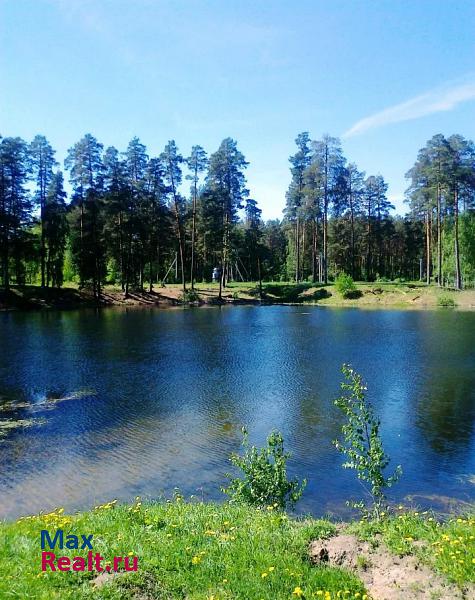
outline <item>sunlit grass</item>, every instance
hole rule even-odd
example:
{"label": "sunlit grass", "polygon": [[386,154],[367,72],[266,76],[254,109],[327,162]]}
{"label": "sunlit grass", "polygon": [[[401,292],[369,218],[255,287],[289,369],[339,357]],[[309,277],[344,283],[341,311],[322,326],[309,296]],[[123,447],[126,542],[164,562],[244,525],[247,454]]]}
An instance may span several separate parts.
{"label": "sunlit grass", "polygon": [[[91,511],[69,516],[60,511],[0,526],[0,598],[133,598],[134,594],[160,598],[270,600],[290,598],[364,598],[363,584],[354,576],[339,569],[312,566],[306,557],[309,540],[333,533],[334,528],[329,522],[311,520],[299,521],[290,519],[273,508],[261,511],[243,506],[187,503],[180,499],[167,503],[142,504],[138,499],[132,506],[120,506],[110,503]],[[94,588],[90,581],[94,573],[59,572],[43,574],[40,569],[40,530],[45,528],[52,532],[61,527],[68,533],[93,534],[93,549],[110,560],[114,556],[125,556],[131,553],[139,557],[139,572],[121,575],[99,589]],[[58,553],[66,556],[85,555],[85,551],[63,550]]]}
{"label": "sunlit grass", "polygon": [[408,512],[401,506],[396,516],[376,522],[353,523],[352,530],[364,539],[370,541],[374,540],[374,536],[379,533],[387,546],[393,553],[398,555],[415,554],[423,561],[444,575],[448,580],[460,585],[475,583],[475,514],[450,518],[446,521],[440,522],[429,511],[417,512]]}

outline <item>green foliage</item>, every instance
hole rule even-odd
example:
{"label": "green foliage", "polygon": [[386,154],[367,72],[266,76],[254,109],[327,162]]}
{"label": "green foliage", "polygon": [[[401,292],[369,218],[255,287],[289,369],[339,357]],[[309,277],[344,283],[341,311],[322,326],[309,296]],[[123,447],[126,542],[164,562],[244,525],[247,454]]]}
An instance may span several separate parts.
{"label": "green foliage", "polygon": [[[464,287],[474,287],[475,283],[475,214],[462,214],[459,219],[460,256],[462,276]],[[455,284],[455,272],[454,263],[455,259],[454,250],[454,225],[453,220],[449,220],[445,225],[444,234],[442,241],[443,251],[443,274],[444,282],[450,286]]]}
{"label": "green foliage", "polygon": [[302,523],[302,527],[305,532],[305,537],[309,540],[323,539],[327,539],[332,537],[336,535],[338,531],[336,525],[328,520],[322,519],[312,520],[314,519],[307,519]]}
{"label": "green foliage", "polygon": [[[305,131],[296,138],[296,153],[290,157],[291,174],[284,219],[263,222],[257,202],[249,197],[244,170],[248,164],[234,139],[226,138],[208,160],[202,147],[194,145],[190,156],[184,160],[172,139],[159,156],[150,157],[138,137],[131,140],[124,153],[113,147],[106,148],[89,133],[68,150],[65,165],[72,188],[67,202],[54,150],[44,136],[37,136],[29,145],[19,138],[2,138],[0,145],[0,279],[3,287],[39,282],[60,287],[64,281],[78,281],[82,287],[92,287],[98,299],[103,283],[120,283],[124,292],[180,279],[184,291],[187,279],[208,281],[214,267],[222,265],[229,276],[249,281],[297,281],[313,285],[318,277],[328,284],[337,273],[350,273],[353,280],[405,283],[419,277],[420,258],[424,256],[426,216],[432,224],[432,279],[437,273],[437,201],[442,219],[442,284],[468,288],[475,285],[474,143],[459,136],[434,136],[420,153],[409,177],[410,216],[391,216],[386,184],[382,175],[366,177],[354,163],[348,162],[337,139],[327,136],[313,141]],[[311,296],[296,289],[281,289],[275,299],[285,302],[319,301],[323,292]],[[346,274],[338,277],[342,297],[352,299],[362,296]],[[186,179],[192,183],[189,196],[183,186],[183,162],[189,170]],[[459,260],[455,260],[455,221],[457,217]]]}
{"label": "green foliage", "polygon": [[189,289],[181,294],[180,297],[180,301],[185,304],[190,303],[199,302],[200,298],[200,297],[197,291]]}
{"label": "green foliage", "polygon": [[[288,283],[280,284],[273,283],[263,285],[263,292],[267,299],[270,299],[279,302],[299,303],[304,301],[305,297],[303,294],[313,286],[308,283],[302,283],[298,284],[292,283]],[[259,296],[259,287],[256,286],[254,294]]]}
{"label": "green foliage", "polygon": [[363,382],[361,376],[348,365],[343,365],[342,371],[346,381],[340,384],[344,394],[334,402],[346,417],[346,422],[342,427],[344,442],[334,441],[334,446],[348,458],[342,467],[356,470],[358,479],[368,484],[367,490],[371,498],[372,506],[368,508],[364,500],[357,503],[349,503],[355,508],[359,508],[365,515],[370,513],[377,519],[387,510],[385,490],[397,482],[402,472],[401,467],[397,467],[391,476],[386,476],[385,472],[390,460],[384,450],[380,433],[380,420],[375,416],[372,406],[366,399],[365,393],[367,388]]}
{"label": "green foliage", "polygon": [[[366,590],[356,576],[337,568],[316,568],[306,559],[308,544],[314,533],[330,529],[332,524],[321,522],[312,527],[313,520],[297,521],[277,511],[258,510],[245,505],[186,502],[177,494],[174,501],[148,503],[138,500],[130,505],[105,504],[93,510],[73,515],[65,515],[61,510],[11,523],[0,523],[0,598],[34,598],[40,600],[122,600],[126,598],[152,598],[172,600],[239,599],[261,599],[272,600],[298,598],[293,593],[297,586],[302,589],[304,598],[318,598],[317,591],[327,590],[332,597],[361,598]],[[138,557],[138,571],[115,577],[105,585],[98,587],[90,584],[93,573],[41,573],[39,562],[39,541],[41,528],[53,531],[62,528],[68,533],[94,533],[93,548],[108,560],[115,556],[127,556],[129,552]],[[87,554],[64,548],[60,555],[74,556]]]}
{"label": "green foliage", "polygon": [[293,507],[300,498],[306,485],[306,479],[300,483],[296,477],[290,481],[287,477],[287,461],[291,454],[284,452],[284,442],[282,434],[277,431],[273,431],[268,435],[266,448],[258,448],[249,445],[247,429],[243,428],[243,446],[245,450],[243,456],[235,454],[231,455],[230,460],[233,465],[242,471],[244,478],[232,478],[229,474],[230,486],[222,489],[234,502],[242,502],[259,507],[278,508],[283,510],[288,507]]}
{"label": "green foliage", "polygon": [[335,287],[338,293],[344,298],[349,298],[354,297],[356,291],[358,291],[352,277],[347,274],[342,272],[338,276],[335,281]]}
{"label": "green foliage", "polygon": [[445,294],[443,295],[438,296],[437,301],[437,305],[441,307],[456,307],[456,303],[453,297]]}

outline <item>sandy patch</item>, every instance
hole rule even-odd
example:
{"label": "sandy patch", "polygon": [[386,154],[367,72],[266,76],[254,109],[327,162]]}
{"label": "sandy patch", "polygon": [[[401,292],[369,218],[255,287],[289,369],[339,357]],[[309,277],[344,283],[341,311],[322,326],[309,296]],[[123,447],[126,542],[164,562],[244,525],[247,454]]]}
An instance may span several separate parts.
{"label": "sandy patch", "polygon": [[378,600],[475,600],[475,592],[473,588],[462,591],[458,588],[450,584],[444,579],[418,560],[416,556],[405,556],[401,557],[391,554],[379,540],[375,540],[375,545],[360,541],[353,535],[341,534],[327,540],[317,540],[312,542],[309,549],[310,557],[314,564],[327,564],[344,568],[353,572],[361,579],[372,598]]}

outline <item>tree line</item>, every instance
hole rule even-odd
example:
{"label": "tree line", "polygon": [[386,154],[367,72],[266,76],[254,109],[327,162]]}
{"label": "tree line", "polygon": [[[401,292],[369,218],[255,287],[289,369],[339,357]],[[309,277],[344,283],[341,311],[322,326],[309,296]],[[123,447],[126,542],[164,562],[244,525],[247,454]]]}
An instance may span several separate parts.
{"label": "tree line", "polygon": [[135,136],[123,152],[113,147],[106,147],[88,133],[68,150],[64,165],[72,189],[68,197],[54,149],[43,135],[38,135],[29,143],[18,137],[0,138],[0,273],[3,288],[35,282],[44,287],[61,287],[65,281],[77,281],[81,287],[90,287],[98,299],[105,283],[120,285],[125,295],[169,281],[179,281],[185,295],[199,281],[210,281],[213,270],[219,281],[219,295],[229,281],[288,280],[327,283],[342,271],[359,280],[422,278],[459,289],[475,280],[475,144],[459,135],[433,137],[421,151],[407,176],[410,184],[407,193],[409,212],[405,217],[391,215],[385,180],[380,174],[368,176],[345,158],[339,140],[329,136],[313,141],[305,131],[296,137],[296,152],[290,158],[290,180],[283,220],[263,221],[257,201],[250,197],[245,178],[246,160],[233,139],[226,138],[210,157],[200,145],[193,146],[188,156],[183,156],[172,139],[157,156],[149,156],[146,146]]}
{"label": "tree line", "polygon": [[[462,289],[464,281],[473,285],[475,277],[475,145],[458,134],[445,138],[441,135],[434,136],[419,153],[415,164],[406,175],[410,184],[406,194],[409,212],[404,218],[389,214],[394,207],[387,198],[388,187],[381,174],[368,176],[345,158],[339,140],[327,135],[313,142],[306,131],[296,138],[296,152],[290,157],[291,181],[286,197],[285,222],[288,244],[287,258],[288,270],[293,272],[295,281],[310,279],[327,283],[329,275],[344,271],[357,280],[393,279],[398,278],[436,280],[439,285],[452,285],[458,289]],[[437,263],[437,273],[432,267]]]}

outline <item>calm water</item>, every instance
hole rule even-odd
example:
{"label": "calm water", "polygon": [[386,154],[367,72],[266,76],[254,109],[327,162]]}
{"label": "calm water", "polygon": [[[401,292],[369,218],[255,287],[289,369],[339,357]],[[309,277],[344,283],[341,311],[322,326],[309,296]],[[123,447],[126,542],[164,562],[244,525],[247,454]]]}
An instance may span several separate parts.
{"label": "calm water", "polygon": [[475,500],[475,313],[449,311],[418,312],[345,310],[278,306],[274,307],[234,307],[182,310],[119,310],[0,314],[0,418],[40,419],[35,426],[10,431],[0,444],[0,517],[11,517],[59,506],[76,509],[114,498],[127,500],[137,495],[156,497],[179,487],[185,494],[221,499],[219,488],[229,467],[226,457],[240,446],[240,426],[247,424],[253,441],[260,444],[272,426],[282,430],[292,455],[291,471],[310,480],[299,509],[317,514],[345,512],[344,500],[362,492],[352,473],[341,469],[342,458],[330,444],[338,434],[342,418],[331,402],[338,393],[340,363],[351,362],[369,382],[369,393],[382,420],[384,441],[393,461],[402,464],[405,475],[391,497],[396,501],[407,499],[423,507],[447,508],[448,499]]}

